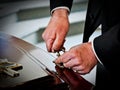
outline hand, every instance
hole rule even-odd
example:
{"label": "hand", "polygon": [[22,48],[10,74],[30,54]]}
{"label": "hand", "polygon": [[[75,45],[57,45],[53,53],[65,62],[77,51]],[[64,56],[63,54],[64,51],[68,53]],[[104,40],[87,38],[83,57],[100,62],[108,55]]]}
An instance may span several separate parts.
{"label": "hand", "polygon": [[44,40],[46,44],[47,50],[50,52],[54,52],[54,50],[57,51],[61,50],[60,49],[63,45],[65,41],[65,38],[69,29],[69,26],[68,13],[66,9],[59,9],[55,10],[46,29],[45,30],[42,35],[42,37]]}
{"label": "hand", "polygon": [[76,71],[81,74],[86,74],[90,72],[97,63],[97,60],[94,54],[92,49],[91,44],[89,41],[88,43],[84,43],[73,47],[68,51],[63,54],[55,60],[55,63],[63,63],[64,67],[69,68],[70,68],[74,71]]}

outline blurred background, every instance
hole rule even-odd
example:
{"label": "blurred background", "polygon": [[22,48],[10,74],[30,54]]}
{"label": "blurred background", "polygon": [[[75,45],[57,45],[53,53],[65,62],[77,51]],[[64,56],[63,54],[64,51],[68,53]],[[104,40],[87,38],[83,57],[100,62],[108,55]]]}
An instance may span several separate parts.
{"label": "blurred background", "polygon": [[[0,31],[3,32],[13,35],[22,39],[39,47],[45,50],[46,50],[46,47],[44,42],[41,36],[48,23],[50,18],[49,1],[50,0],[0,0]],[[84,25],[86,13],[87,8],[88,0],[74,0],[72,8],[71,13],[69,16],[70,24],[70,30],[66,38],[65,46],[66,50],[68,50],[73,46],[81,43],[82,41],[82,34],[84,29]],[[95,84],[96,66],[91,73],[87,75],[85,75],[85,78],[94,84]],[[90,40],[92,40],[92,39],[100,34],[99,30],[101,28],[98,28],[98,30],[91,36]]]}
{"label": "blurred background", "polygon": [[[10,34],[14,35],[30,42],[34,44],[37,44],[43,41],[41,37],[41,35],[47,25],[50,18],[49,4],[49,0],[1,0],[0,3],[0,31],[6,32]],[[87,0],[74,0],[74,3],[72,8],[71,13],[69,17],[70,17],[70,24],[71,22],[70,30],[68,34],[68,36],[79,34],[83,32],[84,22],[87,6]]]}

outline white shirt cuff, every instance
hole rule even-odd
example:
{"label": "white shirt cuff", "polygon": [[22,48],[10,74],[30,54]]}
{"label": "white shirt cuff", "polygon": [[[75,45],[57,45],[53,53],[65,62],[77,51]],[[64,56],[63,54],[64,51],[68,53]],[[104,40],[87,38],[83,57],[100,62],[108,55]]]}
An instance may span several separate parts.
{"label": "white shirt cuff", "polygon": [[55,10],[59,9],[63,8],[61,9],[66,9],[68,12],[69,14],[70,10],[69,8],[64,6],[62,6],[54,8],[51,12],[51,16],[52,14]]}
{"label": "white shirt cuff", "polygon": [[98,61],[103,65],[103,64],[98,57],[95,51],[94,46],[93,40],[91,41],[92,43],[92,49]]}

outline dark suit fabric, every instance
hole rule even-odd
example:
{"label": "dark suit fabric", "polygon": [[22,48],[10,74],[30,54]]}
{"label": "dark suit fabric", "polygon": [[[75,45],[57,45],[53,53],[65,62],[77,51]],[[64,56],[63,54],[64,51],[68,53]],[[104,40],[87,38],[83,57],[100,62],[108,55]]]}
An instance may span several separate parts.
{"label": "dark suit fabric", "polygon": [[[119,74],[120,72],[119,68],[120,52],[120,7],[119,0],[89,0],[88,2],[88,6],[87,11],[85,25],[83,38],[83,42],[88,42],[89,40],[89,38],[92,34],[97,28],[100,24],[101,25],[101,29],[102,35],[99,36],[95,38],[93,44],[94,42],[94,48],[96,53],[98,57],[102,63],[103,64],[102,66],[99,62],[97,66],[96,81],[96,85],[95,90],[106,90],[110,88],[110,90],[116,90],[120,89],[120,86],[118,85],[120,78]],[[56,7],[61,6],[66,6],[71,9],[71,7],[73,0],[50,0],[51,8],[51,10]],[[60,5],[59,3],[60,1]],[[116,89],[117,88],[119,89]]]}

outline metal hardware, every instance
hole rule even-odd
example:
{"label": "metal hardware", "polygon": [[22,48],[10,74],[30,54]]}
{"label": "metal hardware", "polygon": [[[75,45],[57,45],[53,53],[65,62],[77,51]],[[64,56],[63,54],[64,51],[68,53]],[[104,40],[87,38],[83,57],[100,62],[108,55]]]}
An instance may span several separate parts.
{"label": "metal hardware", "polygon": [[[65,48],[63,47],[62,47],[61,50],[56,52],[57,53],[57,57],[58,57],[62,54],[60,53],[63,53],[65,52]],[[64,67],[63,63],[56,64],[53,60],[53,64],[54,63],[61,68],[65,68]]]}
{"label": "metal hardware", "polygon": [[19,76],[19,72],[16,71],[22,69],[22,65],[14,62],[10,62],[6,59],[0,59],[0,73],[4,73],[10,76],[15,77]]}

